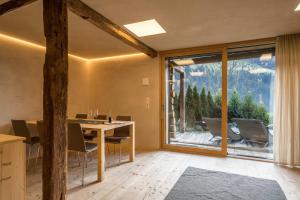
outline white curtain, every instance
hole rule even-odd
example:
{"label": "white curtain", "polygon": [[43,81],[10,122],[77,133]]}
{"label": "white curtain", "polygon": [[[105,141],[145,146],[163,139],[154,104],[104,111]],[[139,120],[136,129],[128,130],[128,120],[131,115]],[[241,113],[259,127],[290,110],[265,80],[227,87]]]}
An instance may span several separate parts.
{"label": "white curtain", "polygon": [[285,35],[277,38],[276,47],[276,58],[277,62],[275,83],[275,101],[274,124],[274,156],[275,162],[282,165],[286,165],[291,167],[300,166],[300,34],[296,34],[292,35]]}

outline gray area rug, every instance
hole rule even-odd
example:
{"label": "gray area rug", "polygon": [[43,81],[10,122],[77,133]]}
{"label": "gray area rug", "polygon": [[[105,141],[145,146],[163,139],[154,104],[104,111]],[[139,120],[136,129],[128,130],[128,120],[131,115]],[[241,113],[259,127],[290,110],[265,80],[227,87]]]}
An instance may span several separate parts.
{"label": "gray area rug", "polygon": [[251,177],[220,172],[200,169],[189,167],[185,171],[179,179],[168,195],[164,200],[286,200],[285,195],[277,182],[273,180],[262,179]]}

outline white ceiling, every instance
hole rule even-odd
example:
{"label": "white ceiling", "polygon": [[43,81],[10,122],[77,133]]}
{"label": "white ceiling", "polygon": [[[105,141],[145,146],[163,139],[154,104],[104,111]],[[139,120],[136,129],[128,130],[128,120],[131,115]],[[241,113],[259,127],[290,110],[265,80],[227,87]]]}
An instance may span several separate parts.
{"label": "white ceiling", "polygon": [[[156,19],[168,33],[144,37],[139,39],[156,50],[165,50],[215,44],[270,37],[277,36],[283,34],[300,32],[300,12],[293,12],[300,0],[186,0],[120,0],[116,1],[108,0],[82,0],[89,5],[114,22],[121,26],[125,24],[152,19]],[[71,53],[84,57],[91,58],[136,53],[138,51],[125,44],[97,28],[93,25],[69,12],[69,47]],[[42,21],[42,0],[4,15],[0,17],[0,33],[6,34],[41,44],[44,44],[43,28]],[[0,0],[0,4],[5,1]]]}

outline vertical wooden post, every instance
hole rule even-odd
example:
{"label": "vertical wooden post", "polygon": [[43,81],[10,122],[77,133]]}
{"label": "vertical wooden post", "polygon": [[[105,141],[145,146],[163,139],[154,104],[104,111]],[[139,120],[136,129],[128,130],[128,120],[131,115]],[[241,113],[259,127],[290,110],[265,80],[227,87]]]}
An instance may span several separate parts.
{"label": "vertical wooden post", "polygon": [[64,200],[66,192],[66,180],[67,158],[67,138],[66,125],[68,77],[68,49],[67,14],[67,5],[66,0],[43,0],[44,33],[46,38],[46,51],[44,69],[44,83],[43,106],[44,130],[44,138],[45,136],[43,147],[44,152],[43,159],[43,200]]}
{"label": "vertical wooden post", "polygon": [[185,131],[185,85],[184,81],[185,77],[185,74],[186,73],[182,72],[180,74],[180,87],[179,102],[180,112],[179,110],[180,114],[180,126],[179,128],[181,133],[184,133]]}
{"label": "vertical wooden post", "polygon": [[176,123],[175,110],[174,106],[175,100],[175,70],[173,66],[170,66],[169,71],[169,106],[168,105],[169,111],[168,115],[169,119],[169,138],[176,138]]}
{"label": "vertical wooden post", "polygon": [[227,121],[228,112],[227,109],[227,68],[228,56],[227,47],[224,47],[222,51],[222,114],[221,133],[222,136],[221,151],[224,156],[228,155],[227,154],[227,130],[228,132],[227,126],[228,128]]}

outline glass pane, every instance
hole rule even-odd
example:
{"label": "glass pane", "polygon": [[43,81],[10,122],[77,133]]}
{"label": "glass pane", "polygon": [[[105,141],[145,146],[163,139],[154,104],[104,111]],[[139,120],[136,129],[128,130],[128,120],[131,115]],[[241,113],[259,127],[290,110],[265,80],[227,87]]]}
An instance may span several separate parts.
{"label": "glass pane", "polygon": [[273,94],[273,90],[275,71],[275,49],[273,45],[266,45],[244,48],[230,49],[228,57],[228,106],[228,154],[246,156],[260,158],[273,159],[273,103],[274,99]]}
{"label": "glass pane", "polygon": [[220,150],[222,137],[221,136],[221,119],[222,97],[222,52],[218,53],[214,53],[180,57],[167,58],[167,96],[167,131],[168,135],[167,139],[167,143],[176,145],[197,147],[209,149]]}

